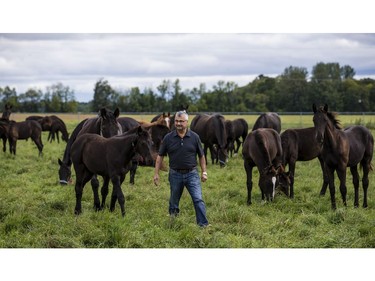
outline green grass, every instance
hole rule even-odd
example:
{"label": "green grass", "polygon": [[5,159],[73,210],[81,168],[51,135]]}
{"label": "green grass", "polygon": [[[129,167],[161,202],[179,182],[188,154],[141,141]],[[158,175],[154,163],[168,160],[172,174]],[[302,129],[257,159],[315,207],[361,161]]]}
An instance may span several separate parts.
{"label": "green grass", "polygon": [[[331,211],[329,194],[323,197],[319,196],[322,178],[318,159],[307,162],[297,162],[295,182],[295,198],[292,200],[282,195],[278,195],[273,203],[263,203],[258,185],[258,172],[254,169],[254,186],[252,194],[253,202],[251,206],[246,206],[246,178],[241,157],[237,156],[230,159],[227,167],[222,169],[217,165],[208,164],[209,179],[203,186],[203,194],[207,208],[207,216],[212,226],[206,229],[201,229],[196,226],[193,205],[187,191],[183,194],[180,207],[181,215],[172,221],[168,215],[169,186],[167,172],[161,172],[161,184],[157,187],[152,184],[153,168],[143,167],[138,169],[134,186],[129,185],[129,176],[122,186],[126,200],[126,216],[122,219],[118,204],[113,214],[107,209],[96,213],[93,208],[93,195],[89,184],[85,186],[82,203],[82,215],[74,216],[75,197],[74,185],[62,186],[58,185],[58,167],[57,158],[62,158],[66,143],[47,143],[47,133],[43,132],[44,149],[43,156],[39,158],[36,146],[30,141],[17,141],[17,156],[12,156],[8,153],[0,153],[0,248],[7,248],[371,248],[375,247],[375,195],[374,190],[375,176],[373,171],[370,175],[370,184],[367,209],[353,207],[354,194],[349,169],[347,178],[348,198],[348,206],[344,208],[341,201],[336,178],[337,210]],[[281,116],[283,130],[290,127],[305,127],[312,126],[312,116]],[[343,125],[355,124],[361,116],[342,116]],[[66,122],[70,133],[79,120]],[[251,128],[255,116],[241,116],[247,119]],[[364,116],[363,122],[373,122],[373,116]],[[360,205],[362,202],[362,192],[360,188]],[[239,116],[226,116],[232,120]]]}

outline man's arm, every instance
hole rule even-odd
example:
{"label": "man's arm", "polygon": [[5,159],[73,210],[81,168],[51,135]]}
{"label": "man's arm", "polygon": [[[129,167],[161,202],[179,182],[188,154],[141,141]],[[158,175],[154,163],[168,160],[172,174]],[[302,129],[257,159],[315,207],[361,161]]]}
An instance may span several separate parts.
{"label": "man's arm", "polygon": [[165,157],[158,155],[156,159],[154,174],[153,180],[155,185],[158,185],[159,183],[159,171],[162,165],[163,159]]}
{"label": "man's arm", "polygon": [[206,162],[205,157],[203,154],[200,158],[199,156],[199,161],[201,169],[201,178],[202,182],[205,182],[207,179],[208,178],[207,175]]}

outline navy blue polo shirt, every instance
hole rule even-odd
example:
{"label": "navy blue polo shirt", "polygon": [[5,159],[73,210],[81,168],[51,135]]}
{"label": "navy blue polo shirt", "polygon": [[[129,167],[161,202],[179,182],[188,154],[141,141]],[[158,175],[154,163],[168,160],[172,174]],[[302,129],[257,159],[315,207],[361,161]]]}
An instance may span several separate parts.
{"label": "navy blue polo shirt", "polygon": [[196,133],[188,129],[187,132],[183,138],[179,136],[176,130],[174,130],[166,135],[165,136],[161,144],[159,151],[159,156],[166,156],[168,153],[169,159],[169,165],[171,169],[191,169],[197,166],[197,160],[196,156],[202,157],[204,154],[200,138]]}

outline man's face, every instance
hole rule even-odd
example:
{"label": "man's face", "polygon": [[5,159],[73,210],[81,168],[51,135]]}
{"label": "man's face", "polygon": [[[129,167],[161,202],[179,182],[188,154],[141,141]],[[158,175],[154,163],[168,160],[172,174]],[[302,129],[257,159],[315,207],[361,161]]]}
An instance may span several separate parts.
{"label": "man's face", "polygon": [[179,131],[182,130],[186,129],[187,127],[187,119],[186,121],[185,116],[181,115],[183,116],[177,117],[175,119],[175,126]]}

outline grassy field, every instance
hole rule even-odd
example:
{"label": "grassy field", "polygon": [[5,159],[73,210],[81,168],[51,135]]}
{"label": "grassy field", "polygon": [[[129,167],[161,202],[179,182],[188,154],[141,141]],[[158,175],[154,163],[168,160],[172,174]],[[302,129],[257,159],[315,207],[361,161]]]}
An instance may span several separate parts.
{"label": "grassy field", "polygon": [[[203,230],[196,226],[193,206],[189,195],[185,191],[182,197],[179,217],[172,221],[168,215],[169,186],[166,172],[161,172],[161,185],[156,187],[152,184],[153,168],[143,167],[138,169],[134,186],[130,186],[128,176],[122,187],[126,200],[126,216],[122,219],[118,204],[113,214],[107,209],[98,213],[93,210],[93,198],[90,184],[86,185],[83,196],[82,207],[83,213],[78,217],[74,215],[75,196],[74,185],[62,186],[58,184],[58,167],[57,159],[62,157],[66,143],[47,143],[47,132],[43,132],[44,155],[39,158],[36,146],[30,141],[17,141],[17,153],[15,157],[8,153],[0,153],[0,248],[7,248],[206,248],[352,248],[375,248],[375,194],[374,190],[375,176],[374,172],[370,173],[369,205],[367,209],[353,207],[354,194],[349,169],[347,178],[348,196],[348,207],[343,207],[337,186],[337,211],[331,211],[329,193],[324,197],[319,197],[322,179],[318,160],[297,163],[295,182],[295,198],[291,200],[282,195],[277,196],[273,203],[261,203],[261,194],[257,185],[258,173],[254,170],[253,205],[246,206],[246,179],[241,156],[230,158],[227,168],[222,169],[217,165],[208,164],[209,179],[203,186],[203,194],[207,207],[207,214],[212,227]],[[282,116],[282,129],[312,126],[312,115],[290,116]],[[374,125],[375,116],[360,115],[356,116],[340,116],[343,125],[356,124]],[[59,115],[67,124],[69,133],[86,116],[82,115]],[[246,116],[230,115],[225,118],[232,119],[241,117],[247,120],[251,128],[257,116]],[[11,114],[11,120],[24,120],[25,116],[21,114]],[[140,120],[150,120],[152,116],[130,116]],[[360,205],[362,202],[362,189],[360,189]]]}

